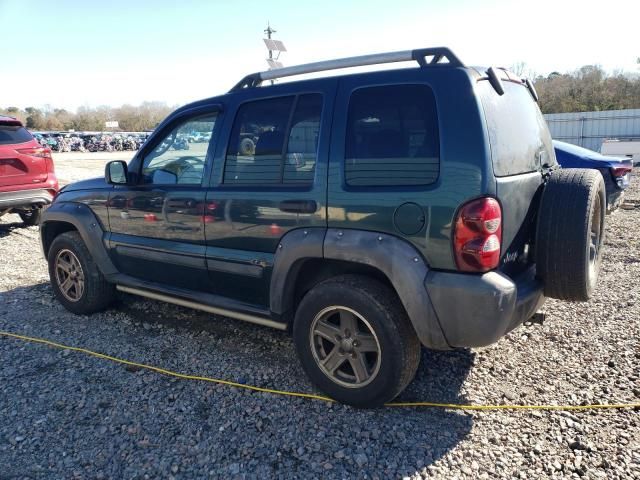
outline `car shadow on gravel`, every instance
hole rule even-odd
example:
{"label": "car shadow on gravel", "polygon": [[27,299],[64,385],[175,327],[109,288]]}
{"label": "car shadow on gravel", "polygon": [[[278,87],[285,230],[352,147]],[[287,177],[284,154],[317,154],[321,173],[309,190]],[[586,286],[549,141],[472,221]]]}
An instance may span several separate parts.
{"label": "car shadow on gravel", "polygon": [[0,239],[9,236],[13,230],[26,228],[25,224],[20,221],[16,222],[8,223],[4,222],[0,222]]}
{"label": "car shadow on gravel", "polygon": [[[410,475],[421,471],[452,451],[472,431],[473,417],[469,413],[447,409],[394,407],[364,410],[318,401],[247,392],[224,386],[216,387],[210,398],[210,383],[168,379],[160,375],[124,368],[127,373],[101,377],[89,387],[90,402],[99,401],[101,390],[131,392],[120,399],[124,405],[137,404],[140,387],[138,383],[141,373],[157,396],[148,400],[157,413],[153,416],[140,412],[137,422],[159,428],[173,428],[172,410],[165,398],[184,393],[183,433],[202,436],[202,450],[216,450],[215,473],[221,475],[236,473],[237,465],[243,465],[244,472],[271,476],[280,474],[329,478],[360,477],[365,473],[370,477],[386,478]],[[4,291],[5,305],[0,310],[0,329],[8,329],[14,323],[33,335],[191,374],[212,376],[268,388],[307,392],[313,391],[297,360],[291,339],[285,333],[168,304],[122,295],[114,309],[87,317],[79,317],[66,312],[55,300],[48,283]],[[436,352],[423,349],[421,363],[415,379],[396,401],[403,402],[423,401],[454,404],[467,403],[460,390],[475,360],[471,351]],[[157,455],[176,456],[171,441],[158,432]],[[256,450],[248,457],[239,456],[239,443],[245,442],[266,447]],[[90,448],[100,448],[107,438],[94,438]],[[28,300],[30,304],[28,316],[20,313]],[[78,379],[94,374],[89,371],[81,371]],[[42,370],[42,375],[54,374],[47,370]],[[78,432],[86,428],[77,423]]]}

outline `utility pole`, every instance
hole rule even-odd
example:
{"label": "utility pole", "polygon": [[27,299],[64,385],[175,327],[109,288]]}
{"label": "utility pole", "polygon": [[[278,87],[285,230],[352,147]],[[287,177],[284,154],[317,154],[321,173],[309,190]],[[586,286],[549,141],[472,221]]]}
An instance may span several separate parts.
{"label": "utility pole", "polygon": [[[271,28],[269,23],[268,21],[268,25],[264,32],[267,36],[267,39],[271,40],[272,36],[272,34],[277,32],[275,29]],[[273,52],[270,48],[269,51],[269,59],[273,59]]]}
{"label": "utility pole", "polygon": [[[271,27],[268,21],[268,25],[264,32],[267,37],[263,39],[264,42],[268,50],[269,55],[266,60],[269,66],[270,70],[284,67],[283,64],[278,60],[281,53],[287,51],[282,41],[272,39],[272,35],[277,31]],[[271,82],[272,86],[274,83],[274,79]],[[276,56],[274,58],[274,52],[276,52]]]}

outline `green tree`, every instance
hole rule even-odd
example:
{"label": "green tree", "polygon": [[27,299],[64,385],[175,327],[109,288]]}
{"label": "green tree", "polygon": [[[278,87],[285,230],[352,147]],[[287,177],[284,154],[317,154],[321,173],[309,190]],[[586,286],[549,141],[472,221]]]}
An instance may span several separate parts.
{"label": "green tree", "polygon": [[44,128],[44,117],[42,111],[34,107],[26,107],[25,111],[27,115],[26,118],[26,127],[33,130],[39,130]]}

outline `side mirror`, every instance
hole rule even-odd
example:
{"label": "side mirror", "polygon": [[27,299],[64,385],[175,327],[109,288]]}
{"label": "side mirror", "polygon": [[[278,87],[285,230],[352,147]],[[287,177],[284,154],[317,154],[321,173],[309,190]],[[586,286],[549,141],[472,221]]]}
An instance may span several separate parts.
{"label": "side mirror", "polygon": [[105,181],[110,184],[117,185],[127,185],[127,176],[128,170],[126,162],[121,160],[117,160],[108,162],[105,167]]}

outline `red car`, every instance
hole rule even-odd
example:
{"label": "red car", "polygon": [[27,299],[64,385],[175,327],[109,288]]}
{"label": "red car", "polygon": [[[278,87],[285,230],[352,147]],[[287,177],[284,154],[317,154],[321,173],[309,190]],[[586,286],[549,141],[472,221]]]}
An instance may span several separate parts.
{"label": "red car", "polygon": [[50,148],[41,146],[37,141],[24,127],[20,121],[14,118],[0,115],[0,216],[11,212],[19,214],[24,223],[28,225],[35,225],[39,223],[42,208],[50,203],[57,192],[59,187],[55,173]]}

